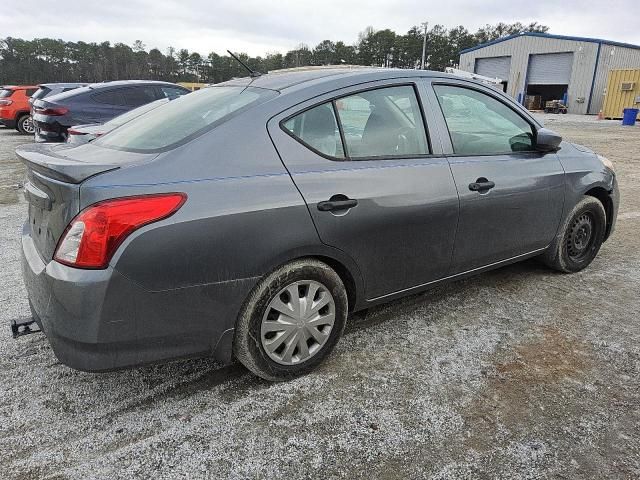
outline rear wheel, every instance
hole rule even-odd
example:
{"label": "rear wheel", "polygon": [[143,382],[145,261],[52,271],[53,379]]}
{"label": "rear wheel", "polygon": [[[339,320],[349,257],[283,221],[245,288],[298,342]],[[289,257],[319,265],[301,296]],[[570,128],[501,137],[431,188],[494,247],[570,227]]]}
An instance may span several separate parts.
{"label": "rear wheel", "polygon": [[577,272],[588,266],[596,256],[604,240],[606,228],[606,214],[602,203],[594,197],[586,196],[571,211],[553,243],[542,257],[543,261],[552,268],[566,273]]}
{"label": "rear wheel", "polygon": [[327,265],[315,259],[295,261],[279,268],[263,279],[252,292],[242,308],[237,322],[234,340],[234,352],[239,361],[255,374],[267,380],[276,381],[286,380],[307,373],[314,368],[332,351],[344,329],[348,308],[347,295],[340,277]]}
{"label": "rear wheel", "polygon": [[16,125],[16,129],[21,133],[27,135],[32,135],[36,132],[32,121],[30,115],[22,115],[18,120]]}

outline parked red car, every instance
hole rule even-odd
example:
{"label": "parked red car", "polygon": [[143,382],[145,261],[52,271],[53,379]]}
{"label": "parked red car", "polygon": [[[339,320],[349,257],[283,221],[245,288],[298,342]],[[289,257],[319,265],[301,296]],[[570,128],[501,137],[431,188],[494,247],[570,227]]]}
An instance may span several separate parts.
{"label": "parked red car", "polygon": [[34,129],[30,115],[30,106],[28,101],[38,88],[37,86],[5,86],[0,89],[0,123],[10,128],[14,128],[24,134],[34,135]]}

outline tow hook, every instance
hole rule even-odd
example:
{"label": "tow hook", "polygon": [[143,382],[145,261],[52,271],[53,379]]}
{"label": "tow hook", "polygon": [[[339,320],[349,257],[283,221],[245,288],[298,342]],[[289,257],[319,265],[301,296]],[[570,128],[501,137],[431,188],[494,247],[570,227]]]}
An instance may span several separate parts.
{"label": "tow hook", "polygon": [[10,322],[11,326],[12,336],[15,339],[21,336],[41,332],[41,329],[37,325],[36,321],[33,318],[29,319],[18,321],[14,319]]}

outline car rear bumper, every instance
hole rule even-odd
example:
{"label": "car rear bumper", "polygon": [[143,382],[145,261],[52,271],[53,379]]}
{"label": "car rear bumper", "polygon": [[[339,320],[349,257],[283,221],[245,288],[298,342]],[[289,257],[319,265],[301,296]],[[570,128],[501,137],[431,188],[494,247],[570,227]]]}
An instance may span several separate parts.
{"label": "car rear bumper", "polygon": [[46,335],[57,358],[67,366],[86,371],[105,371],[189,356],[204,356],[214,354],[217,360],[226,363],[231,362],[231,345],[235,320],[242,302],[257,279],[251,279],[158,292],[148,291],[110,267],[103,270],[84,270],[69,267],[54,261],[45,264],[28,232],[30,227],[25,224],[22,237],[22,271],[34,317]]}
{"label": "car rear bumper", "polygon": [[1,124],[9,128],[15,128],[16,126],[16,121],[11,119],[1,118],[0,119],[0,124]]}
{"label": "car rear bumper", "polygon": [[35,142],[62,142],[66,140],[67,134],[67,127],[62,125],[58,121],[58,117],[53,117],[35,113],[32,118],[35,130]]}
{"label": "car rear bumper", "polygon": [[54,132],[48,132],[42,131],[36,128],[35,133],[34,140],[39,143],[50,142],[63,142],[66,140],[65,137],[58,133]]}
{"label": "car rear bumper", "polygon": [[[38,122],[34,122],[34,126],[35,132],[34,138],[36,142],[64,142],[66,139],[66,133],[63,131],[58,129],[57,127],[46,124],[44,125]],[[51,128],[51,130],[47,129]]]}

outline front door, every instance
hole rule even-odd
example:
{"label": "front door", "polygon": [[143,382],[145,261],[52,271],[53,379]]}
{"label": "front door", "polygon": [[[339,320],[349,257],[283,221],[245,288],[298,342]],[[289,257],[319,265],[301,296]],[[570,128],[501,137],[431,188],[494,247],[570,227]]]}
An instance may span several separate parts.
{"label": "front door", "polygon": [[556,233],[562,214],[564,198],[564,171],[555,153],[540,153],[535,150],[535,126],[495,92],[486,89],[452,84],[433,84],[433,90],[441,108],[443,128],[450,133],[443,147],[449,155],[449,161],[460,196],[460,220],[454,248],[453,273],[464,272],[539,250],[549,245]]}
{"label": "front door", "polygon": [[397,85],[382,82],[361,92],[354,86],[337,94],[327,95],[289,111],[271,121],[269,131],[280,154],[294,181],[306,201],[322,242],[346,252],[357,264],[364,279],[367,299],[373,299],[445,277],[450,268],[453,242],[458,216],[458,197],[447,159],[431,147],[425,127],[417,86],[412,83]]}

